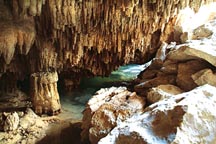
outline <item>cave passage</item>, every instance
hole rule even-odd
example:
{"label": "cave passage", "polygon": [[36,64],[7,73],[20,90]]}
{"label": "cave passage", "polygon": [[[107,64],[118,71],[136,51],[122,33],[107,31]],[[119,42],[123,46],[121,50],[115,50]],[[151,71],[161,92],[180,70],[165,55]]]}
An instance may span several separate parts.
{"label": "cave passage", "polygon": [[139,73],[145,68],[145,65],[131,64],[128,65],[122,66],[117,70],[112,72],[110,76],[108,77],[100,77],[86,78],[82,78],[81,82],[78,88],[74,89],[72,92],[68,92],[64,93],[65,92],[60,92],[60,97],[62,108],[62,112],[59,116],[65,119],[80,120],[82,119],[82,112],[84,109],[87,102],[95,92],[101,88],[104,88],[114,86],[127,85],[127,82],[136,78]]}

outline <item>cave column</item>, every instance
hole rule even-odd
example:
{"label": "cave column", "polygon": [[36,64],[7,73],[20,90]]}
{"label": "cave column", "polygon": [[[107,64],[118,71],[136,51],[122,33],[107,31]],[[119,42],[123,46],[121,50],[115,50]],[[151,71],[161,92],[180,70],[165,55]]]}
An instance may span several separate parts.
{"label": "cave column", "polygon": [[30,93],[32,100],[33,107],[36,113],[40,115],[44,113],[45,114],[47,114],[52,115],[57,114],[60,112],[61,108],[60,102],[59,95],[57,88],[58,75],[57,72],[39,72],[31,74],[30,81],[31,92]]}

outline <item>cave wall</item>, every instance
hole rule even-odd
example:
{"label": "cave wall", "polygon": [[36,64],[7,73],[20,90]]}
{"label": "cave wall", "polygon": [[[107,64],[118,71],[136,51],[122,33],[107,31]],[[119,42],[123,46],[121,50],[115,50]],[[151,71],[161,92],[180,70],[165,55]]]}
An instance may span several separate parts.
{"label": "cave wall", "polygon": [[106,76],[108,75],[119,66],[128,63],[143,63],[149,60],[153,56],[163,40],[169,42],[175,40],[173,34],[177,16],[180,10],[188,6],[194,9],[194,11],[198,11],[199,7],[216,0],[166,0],[162,1],[150,0],[0,0],[0,70],[0,87],[2,91],[12,91],[17,84],[7,82],[8,73],[15,83],[18,80],[23,80],[35,73],[48,72],[57,72],[62,84],[71,88],[79,82],[80,77],[85,76],[93,76],[97,75]]}

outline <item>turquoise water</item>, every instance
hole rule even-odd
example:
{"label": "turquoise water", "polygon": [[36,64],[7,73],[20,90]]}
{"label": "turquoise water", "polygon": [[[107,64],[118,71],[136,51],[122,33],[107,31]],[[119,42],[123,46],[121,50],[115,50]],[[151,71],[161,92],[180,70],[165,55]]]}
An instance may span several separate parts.
{"label": "turquoise water", "polygon": [[121,66],[118,70],[114,71],[113,71],[109,77],[104,77],[84,78],[82,79],[79,88],[75,89],[71,92],[66,93],[60,95],[63,113],[61,115],[65,118],[71,119],[78,120],[82,118],[82,112],[84,109],[87,102],[95,92],[101,88],[110,87],[114,85],[121,85],[122,82],[126,82],[135,79],[140,72],[145,68],[145,65],[130,64],[130,65]]}

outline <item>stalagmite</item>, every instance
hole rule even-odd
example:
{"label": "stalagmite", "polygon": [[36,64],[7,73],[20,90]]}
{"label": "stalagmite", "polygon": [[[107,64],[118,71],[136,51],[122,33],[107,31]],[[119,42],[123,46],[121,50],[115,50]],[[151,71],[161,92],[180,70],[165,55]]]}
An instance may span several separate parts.
{"label": "stalagmite", "polygon": [[57,90],[57,85],[58,77],[57,72],[39,72],[31,75],[31,94],[33,106],[35,110],[36,113],[39,114],[46,113],[51,115],[59,113],[61,109],[58,91]]}

